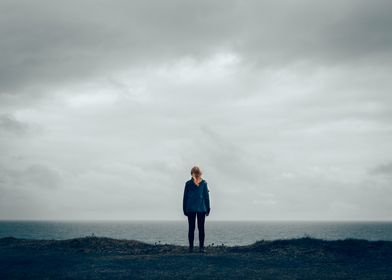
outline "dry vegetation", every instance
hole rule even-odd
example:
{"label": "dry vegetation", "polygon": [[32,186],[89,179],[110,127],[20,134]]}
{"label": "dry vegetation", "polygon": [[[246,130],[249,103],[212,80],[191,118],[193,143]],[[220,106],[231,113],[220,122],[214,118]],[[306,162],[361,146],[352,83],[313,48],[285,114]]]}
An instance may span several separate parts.
{"label": "dry vegetation", "polygon": [[0,279],[171,279],[175,278],[180,279],[253,279],[390,279],[392,258],[392,241],[372,241],[351,239],[328,241],[307,237],[294,239],[267,241],[262,240],[246,246],[209,246],[206,254],[187,253],[187,247],[168,244],[150,244],[133,240],[123,240],[89,236],[66,240],[36,240],[18,239],[10,237],[0,239]]}

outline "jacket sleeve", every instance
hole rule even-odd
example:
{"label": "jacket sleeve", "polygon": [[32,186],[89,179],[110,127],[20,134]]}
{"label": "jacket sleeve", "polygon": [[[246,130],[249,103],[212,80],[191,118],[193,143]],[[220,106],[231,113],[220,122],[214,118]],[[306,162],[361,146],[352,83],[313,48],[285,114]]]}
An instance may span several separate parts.
{"label": "jacket sleeve", "polygon": [[207,184],[207,182],[206,182],[204,190],[204,197],[205,203],[207,210],[208,213],[210,210],[210,203],[209,190]]}
{"label": "jacket sleeve", "polygon": [[188,195],[187,192],[187,184],[185,183],[184,191],[183,196],[183,210],[184,214],[186,212],[186,208],[187,196]]}

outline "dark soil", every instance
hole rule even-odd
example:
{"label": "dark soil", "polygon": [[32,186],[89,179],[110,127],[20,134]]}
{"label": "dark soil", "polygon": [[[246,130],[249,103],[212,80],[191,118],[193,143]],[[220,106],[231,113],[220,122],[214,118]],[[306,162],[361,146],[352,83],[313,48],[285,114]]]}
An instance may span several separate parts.
{"label": "dark soil", "polygon": [[206,248],[206,253],[198,253],[198,246],[195,253],[187,253],[187,247],[167,244],[150,244],[132,240],[122,240],[93,236],[66,240],[38,240],[18,239],[10,237],[0,239],[0,279],[291,279],[392,279],[392,241],[372,241],[353,239],[327,241],[307,237],[294,239],[267,241],[262,240],[248,246],[211,246]]}

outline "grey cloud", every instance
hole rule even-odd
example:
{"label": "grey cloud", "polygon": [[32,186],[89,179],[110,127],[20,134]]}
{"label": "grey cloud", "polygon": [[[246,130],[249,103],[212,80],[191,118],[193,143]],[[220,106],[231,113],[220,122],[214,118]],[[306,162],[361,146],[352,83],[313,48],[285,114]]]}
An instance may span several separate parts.
{"label": "grey cloud", "polygon": [[59,173],[51,168],[44,165],[39,164],[35,164],[30,166],[24,170],[22,176],[22,180],[26,183],[31,184],[37,187],[51,189],[59,187],[61,182],[61,177]]}
{"label": "grey cloud", "polygon": [[14,188],[29,191],[34,189],[43,190],[50,190],[55,189],[61,186],[62,180],[60,171],[54,169],[43,164],[32,164],[23,168],[6,167],[3,163],[0,167],[0,179],[4,188],[8,189],[12,189]]}
{"label": "grey cloud", "polygon": [[[84,79],[92,75],[105,74],[116,69],[141,64],[145,66],[167,59],[172,59],[185,54],[202,54],[209,51],[210,46],[208,42],[212,41],[214,35],[203,31],[205,24],[201,14],[208,10],[195,4],[175,1],[166,3],[156,2],[153,9],[148,3],[139,1],[128,2],[124,1],[117,1],[109,5],[106,1],[86,1],[81,7],[78,2],[55,4],[51,1],[31,2],[27,1],[16,5],[11,2],[1,2],[2,20],[6,23],[1,30],[1,36],[8,39],[3,41],[0,47],[2,53],[0,74],[2,87],[1,92],[20,90],[28,91],[30,87],[36,87],[47,86],[53,83],[59,84],[80,79],[81,74]],[[182,9],[182,13],[177,12]]]}
{"label": "grey cloud", "polygon": [[389,163],[381,164],[375,167],[370,170],[370,174],[377,175],[381,175],[392,176],[392,162],[387,162]]}
{"label": "grey cloud", "polygon": [[[256,152],[250,153],[243,145],[243,143],[235,143],[229,136],[222,132],[207,125],[200,125],[200,139],[198,142],[200,146],[199,149],[206,158],[207,162],[205,163],[213,168],[216,173],[221,174],[230,174],[233,176],[220,178],[220,180],[231,180],[241,184],[242,189],[252,187],[259,183],[264,171],[262,164],[268,161]],[[225,185],[224,181],[222,181],[221,185]]]}
{"label": "grey cloud", "polygon": [[306,61],[312,64],[339,64],[356,63],[364,60],[368,63],[375,59],[382,63],[390,61],[392,37],[389,27],[392,23],[390,13],[392,6],[389,1],[341,1],[320,3],[312,1],[226,1],[193,1],[162,1],[90,1],[78,2],[26,1],[22,2],[2,1],[0,7],[2,24],[0,29],[1,41],[0,92],[21,92],[38,94],[53,86],[78,81],[99,75],[109,75],[114,71],[129,67],[146,67],[175,60],[184,56],[202,58],[215,52],[228,51],[239,53],[247,64],[262,68],[279,67],[295,62]]}
{"label": "grey cloud", "polygon": [[17,120],[11,115],[7,114],[2,114],[4,115],[0,115],[0,133],[9,132],[15,134],[19,136],[26,134],[29,129],[29,126],[25,123],[21,122]]}
{"label": "grey cloud", "polygon": [[[0,61],[0,133],[7,136],[0,139],[1,151],[0,186],[6,198],[2,197],[1,217],[106,218],[181,218],[181,198],[184,182],[190,177],[189,170],[194,164],[200,164],[209,183],[216,219],[340,218],[343,210],[345,218],[386,217],[388,211],[389,178],[390,160],[387,153],[391,147],[391,35],[391,4],[386,1],[196,1],[85,1],[81,2],[25,1],[0,1]],[[369,164],[386,163],[368,172]],[[4,202],[8,199],[18,203]]]}
{"label": "grey cloud", "polygon": [[389,1],[378,1],[374,2],[360,1],[319,2],[309,1],[287,1],[281,2],[272,2],[245,3],[247,16],[244,31],[246,35],[243,40],[239,40],[244,49],[243,53],[251,53],[249,59],[257,59],[257,65],[262,66],[263,62],[269,65],[283,65],[295,62],[304,62],[316,65],[338,65],[355,64],[363,62],[369,63],[369,58],[373,59],[377,58],[381,64],[386,64],[391,58],[392,35],[388,27],[392,23],[389,15],[392,10],[392,6]]}

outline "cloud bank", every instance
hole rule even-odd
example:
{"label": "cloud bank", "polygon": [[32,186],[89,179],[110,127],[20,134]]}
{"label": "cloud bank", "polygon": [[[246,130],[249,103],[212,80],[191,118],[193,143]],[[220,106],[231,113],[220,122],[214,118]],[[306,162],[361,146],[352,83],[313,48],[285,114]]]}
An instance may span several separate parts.
{"label": "cloud bank", "polygon": [[0,113],[0,219],[182,219],[181,201],[184,184],[193,165],[200,165],[209,184],[211,199],[211,220],[257,219],[320,220],[358,219],[367,220],[391,220],[391,179],[390,172],[392,133],[392,84],[390,80],[392,51],[391,17],[392,5],[387,1],[295,1],[126,1],[70,1],[59,3],[51,1],[17,2],[1,0],[0,5]]}

